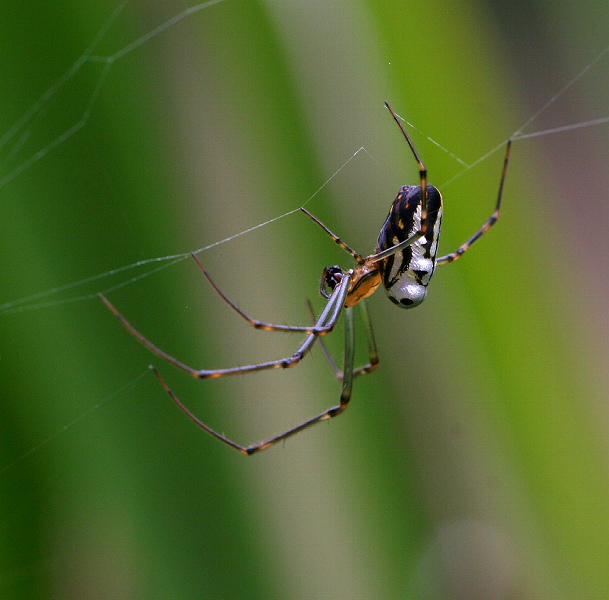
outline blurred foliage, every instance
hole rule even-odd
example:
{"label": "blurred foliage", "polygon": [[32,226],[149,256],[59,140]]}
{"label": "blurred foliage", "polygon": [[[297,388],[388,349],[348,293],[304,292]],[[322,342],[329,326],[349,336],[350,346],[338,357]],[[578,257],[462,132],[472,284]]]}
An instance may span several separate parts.
{"label": "blurred foliage", "polygon": [[[412,134],[433,183],[442,188],[446,209],[441,253],[451,252],[487,218],[496,199],[504,142],[570,81],[574,84],[527,125],[525,134],[608,116],[609,55],[594,59],[607,46],[606,7],[601,3],[398,2],[394,0],[315,2],[223,0],[189,12],[183,1],[25,2],[0,7],[2,84],[0,200],[1,227],[0,348],[0,590],[2,598],[506,598],[602,598],[609,594],[607,422],[607,190],[608,124],[515,141],[501,221],[462,261],[438,270],[427,302],[415,312],[396,311],[379,292],[370,302],[381,355],[379,371],[356,382],[352,406],[346,415],[248,459],[208,437],[173,406],[147,368],[152,356],[125,332],[94,295],[101,290],[154,342],[194,366],[213,368],[270,359],[293,353],[299,337],[251,331],[211,290],[192,261],[158,261],[50,294],[57,288],[148,259],[187,254],[280,216],[284,217],[198,254],[228,295],[251,315],[278,323],[307,323],[306,297],[319,309],[318,282],[324,264],[350,265],[349,258],[297,209],[303,204],[362,254],[369,253],[399,185],[417,182],[416,166],[382,102],[386,100],[415,127]],[[176,392],[204,421],[243,443],[265,438],[337,402],[339,387],[318,350],[297,369],[200,383],[153,358]],[[330,348],[340,357],[341,331],[329,337]],[[177,15],[185,17],[148,36]]]}

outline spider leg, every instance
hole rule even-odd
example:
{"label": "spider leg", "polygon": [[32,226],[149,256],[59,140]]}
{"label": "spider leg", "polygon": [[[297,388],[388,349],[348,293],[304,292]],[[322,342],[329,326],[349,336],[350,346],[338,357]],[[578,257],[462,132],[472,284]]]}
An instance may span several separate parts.
{"label": "spider leg", "polygon": [[206,269],[199,260],[195,253],[191,253],[191,255],[207,279],[214,289],[226,303],[252,326],[257,329],[269,331],[275,331],[302,332],[310,334],[323,335],[329,334],[333,327],[323,326],[320,327],[315,325],[311,327],[303,326],[278,325],[258,320],[251,317],[229,298],[216,283]]}
{"label": "spider leg", "polygon": [[364,300],[359,304],[368,345],[369,355],[369,363],[359,368],[354,371],[354,376],[371,373],[379,366],[379,357],[371,319],[368,309],[367,302]]}
{"label": "spider leg", "polygon": [[388,102],[385,102],[385,106],[390,112],[395,121],[399,127],[411,150],[418,164],[420,180],[421,196],[420,233],[419,238],[426,234],[428,225],[427,212],[427,170],[420,157],[414,145],[400,119],[400,118],[394,111]]}
{"label": "spider leg", "polygon": [[[336,375],[339,380],[341,379],[342,375],[341,371],[326,345],[323,339],[320,338],[319,343],[325,358],[329,365]],[[307,307],[314,323],[316,319],[315,314],[311,303],[309,299],[306,300]]]}
{"label": "spider leg", "polygon": [[[355,258],[359,264],[371,264],[382,260],[400,251],[406,247],[411,245],[419,239],[424,236],[425,232],[423,226],[425,223],[425,231],[426,229],[427,218],[421,220],[421,229],[410,237],[396,245],[374,254],[363,257],[350,248],[342,239],[337,236],[330,230],[319,220],[307,210],[301,207],[301,211],[306,214],[323,228],[332,238],[335,242]],[[232,305],[232,304],[216,286],[211,279],[205,270],[203,269],[207,277],[218,292]],[[249,319],[238,307],[233,306],[244,318]]]}
{"label": "spider leg", "polygon": [[324,230],[338,245],[352,256],[359,264],[363,264],[365,259],[358,253],[349,246],[339,237],[335,234],[323,223],[316,217],[306,209],[302,206],[300,210],[308,216]]}
{"label": "spider leg", "polygon": [[375,254],[370,255],[365,258],[365,262],[369,264],[378,262],[400,251],[406,247],[411,245],[425,235],[421,229],[407,239],[394,246],[388,248]]}
{"label": "spider leg", "polygon": [[330,408],[298,425],[262,442],[248,446],[243,446],[237,443],[211,428],[202,421],[187,408],[168,385],[158,371],[152,365],[151,368],[165,390],[182,411],[198,426],[222,442],[246,455],[250,455],[270,447],[317,423],[337,416],[346,410],[350,401],[354,374],[353,363],[354,365],[355,343],[353,309],[345,307],[345,361],[343,370],[342,389],[339,404]]}
{"label": "spider leg", "polygon": [[[373,372],[378,367],[379,359],[373,328],[366,301],[364,300],[358,304],[362,313],[362,320],[366,334],[369,353],[369,363],[353,369],[353,378]],[[320,338],[319,343],[325,358],[339,381],[343,381],[343,371],[339,368],[322,338]],[[307,305],[313,319],[315,319],[311,303],[307,299]]]}
{"label": "spider leg", "polygon": [[[336,325],[344,306],[351,279],[351,275],[348,271],[333,291],[323,311],[312,328],[305,328],[304,331],[310,331],[304,341],[292,356],[275,360],[237,367],[213,370],[201,369],[196,369],[187,365],[159,348],[138,331],[112,304],[103,294],[97,294],[110,311],[116,316],[126,329],[148,349],[177,367],[200,379],[211,378],[217,378],[229,375],[241,374],[268,369],[290,368],[298,364],[309,351],[322,332],[330,331]],[[302,332],[303,328],[296,327],[278,330],[282,331],[291,331]]]}
{"label": "spider leg", "polygon": [[475,242],[495,224],[499,218],[504,188],[510,156],[512,140],[508,140],[498,194],[496,205],[494,211],[489,218],[475,234],[471,237],[454,252],[450,254],[441,257],[436,260],[436,265],[446,264],[454,261],[461,257],[471,246]]}

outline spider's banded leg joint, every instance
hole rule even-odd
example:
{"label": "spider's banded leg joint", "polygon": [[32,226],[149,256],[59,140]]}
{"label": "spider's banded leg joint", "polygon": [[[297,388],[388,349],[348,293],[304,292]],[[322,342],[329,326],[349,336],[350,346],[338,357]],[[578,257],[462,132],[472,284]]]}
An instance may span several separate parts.
{"label": "spider's banded leg joint", "polygon": [[304,213],[322,228],[340,247],[351,255],[359,264],[363,264],[364,258],[335,234],[322,222],[305,208],[301,207],[301,211]]}
{"label": "spider's banded leg joint", "polygon": [[497,222],[501,214],[501,210],[504,187],[507,175],[511,150],[512,141],[510,138],[506,145],[506,150],[503,165],[501,178],[496,202],[495,209],[491,215],[483,225],[463,244],[455,251],[450,254],[441,257],[437,259],[436,264],[446,264],[452,262],[458,259],[481,237]]}

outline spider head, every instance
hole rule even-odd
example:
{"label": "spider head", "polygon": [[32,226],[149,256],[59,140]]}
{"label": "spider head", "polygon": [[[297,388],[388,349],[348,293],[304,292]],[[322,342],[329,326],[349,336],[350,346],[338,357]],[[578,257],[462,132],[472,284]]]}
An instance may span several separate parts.
{"label": "spider head", "polygon": [[329,267],[324,268],[321,279],[320,290],[322,297],[329,298],[331,293],[340,282],[343,276],[343,270],[338,266],[334,265]]}
{"label": "spider head", "polygon": [[[381,283],[381,275],[376,262],[371,262],[358,265],[347,273],[351,278],[345,303],[345,307],[351,307],[357,304],[374,293]],[[330,299],[331,294],[342,280],[346,273],[339,266],[331,266],[324,269],[321,282],[320,291],[323,297]]]}

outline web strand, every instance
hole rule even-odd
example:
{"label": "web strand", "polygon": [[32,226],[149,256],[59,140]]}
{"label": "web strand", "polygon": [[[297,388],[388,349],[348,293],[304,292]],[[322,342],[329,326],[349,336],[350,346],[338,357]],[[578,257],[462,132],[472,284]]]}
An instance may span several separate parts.
{"label": "web strand", "polygon": [[[150,40],[164,32],[179,22],[202,10],[227,0],[212,0],[187,8],[131,43],[108,56],[97,56],[93,53],[129,2],[128,0],[118,5],[85,51],[72,65],[68,70],[59,77],[23,115],[19,120],[0,137],[0,149],[7,145],[13,138],[21,133],[27,125],[59,91],[68,82],[88,63],[102,63],[103,67],[95,84],[81,118],[57,137],[31,155],[10,172],[0,179],[0,190],[83,128],[88,123],[98,98],[112,68],[115,63]],[[14,155],[16,151],[23,143],[23,136],[10,153]]]}
{"label": "web strand", "polygon": [[[354,159],[361,153],[365,153],[374,160],[372,156],[362,147],[350,156],[303,204],[276,217],[190,252],[142,260],[76,281],[15,300],[0,304],[0,315],[37,310],[72,303],[96,299],[99,292],[106,294],[132,284],[171,266],[190,258],[192,254],[198,254],[229,242],[298,212],[312,200]],[[94,292],[65,299],[49,300],[44,299],[72,290],[80,288],[96,282],[137,269],[159,263],[163,263],[113,286],[98,289]]]}
{"label": "web strand", "polygon": [[148,375],[148,368],[128,383],[122,386],[118,389],[95,404],[89,407],[59,429],[48,436],[6,465],[0,468],[0,475],[4,474],[21,462],[34,454],[52,442],[57,438],[101,408],[122,397],[123,393],[135,387],[142,379]]}
{"label": "web strand", "polygon": [[[424,134],[425,138],[452,158],[462,166],[463,170],[441,184],[441,189],[449,186],[456,180],[460,178],[466,173],[504,148],[510,138],[513,141],[555,134],[577,129],[601,125],[609,122],[609,116],[589,120],[573,124],[565,125],[525,134],[525,130],[551,107],[570,89],[586,75],[604,57],[609,53],[609,45],[602,50],[532,115],[527,119],[514,131],[510,137],[503,140],[490,150],[471,163],[467,163],[434,139]],[[408,126],[422,133],[420,129],[408,121],[400,117]]]}
{"label": "web strand", "polygon": [[[180,22],[205,9],[227,0],[210,0],[185,9],[130,43],[111,54],[104,56],[93,54],[130,1],[126,0],[118,5],[82,54],[0,138],[0,150],[14,140],[14,144],[9,153],[10,157],[16,156],[31,133],[25,128],[32,120],[59,91],[69,81],[88,63],[102,63],[103,67],[97,79],[80,119],[50,142],[28,157],[0,180],[0,190],[87,125],[113,66],[116,62]],[[63,304],[91,300],[100,291],[107,293],[131,284],[188,258],[192,252],[147,259],[18,299],[0,304],[0,315],[46,308]],[[589,72],[609,51],[609,45],[601,51],[532,115],[510,136],[514,141],[554,134],[575,129],[601,125],[609,122],[609,116],[525,134],[525,129],[533,123]],[[144,273],[128,279],[116,285],[73,297],[54,300],[44,300],[52,297],[125,272],[157,264]],[[437,141],[423,133],[425,137],[464,168],[439,187],[446,187],[506,146],[507,138],[471,163],[466,162]],[[231,241],[299,211],[299,206],[281,215],[193,251],[198,254],[217,246]],[[370,153],[362,146],[322,184],[302,205],[304,207],[361,152]],[[411,122],[405,123],[420,132]]]}
{"label": "web strand", "polygon": [[[14,158],[19,155],[30,136],[32,122],[67,83],[74,79],[86,64],[98,64],[102,65],[80,118],[52,140],[21,161],[19,165],[0,178],[0,190],[82,129],[88,124],[113,67],[117,62],[180,22],[203,10],[227,0],[210,0],[185,9],[163,23],[114,52],[105,56],[94,53],[129,3],[128,0],[118,5],[100,29],[84,52],[0,138],[0,149],[8,148],[7,157]],[[82,301],[97,300],[97,292],[108,293],[133,284],[160,271],[190,258],[191,252],[145,259],[11,301],[0,304],[0,316],[18,312],[33,311]],[[524,132],[598,64],[609,52],[608,46],[600,52],[519,127],[511,136],[514,141],[544,136],[587,127],[600,126],[609,122],[609,116],[528,133]],[[3,474],[77,424],[136,385],[147,374],[147,370],[112,394],[88,408],[78,416],[0,470]],[[353,160],[362,153],[375,160],[364,147],[360,147],[302,204],[280,215],[192,251],[198,255],[298,212],[309,203]],[[463,170],[442,185],[448,185],[505,147],[507,138],[472,162],[464,161],[436,140],[424,136],[460,165]],[[104,285],[110,277],[125,275],[126,279],[114,285]],[[81,293],[84,287],[94,285],[95,292]],[[76,293],[67,298],[59,296],[67,293]],[[143,269],[142,273],[131,275],[137,269]]]}

